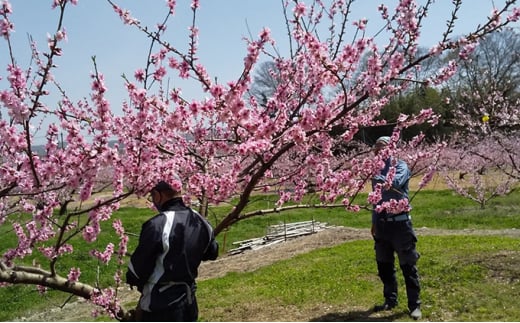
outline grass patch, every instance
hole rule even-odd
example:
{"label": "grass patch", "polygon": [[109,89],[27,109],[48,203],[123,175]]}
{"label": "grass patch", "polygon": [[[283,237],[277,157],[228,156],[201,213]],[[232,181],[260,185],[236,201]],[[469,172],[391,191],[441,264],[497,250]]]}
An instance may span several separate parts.
{"label": "grass patch", "polygon": [[[408,321],[404,284],[400,270],[398,272],[400,303],[397,309],[384,315],[370,313],[370,308],[382,299],[382,285],[377,277],[372,242],[367,240],[350,242],[331,248],[316,250],[249,273],[231,273],[222,278],[199,282],[199,296],[201,321],[300,321],[310,320],[364,321],[376,318],[383,320]],[[423,319],[431,321],[511,321],[520,316],[520,309],[513,300],[517,298],[520,281],[517,269],[520,263],[519,239],[500,237],[441,236],[421,236],[418,248],[422,255],[418,265],[422,280]],[[491,265],[489,260],[501,254],[507,254],[517,260],[505,263]],[[499,270],[503,277],[497,280],[495,275]],[[287,318],[286,310],[291,314]]]}

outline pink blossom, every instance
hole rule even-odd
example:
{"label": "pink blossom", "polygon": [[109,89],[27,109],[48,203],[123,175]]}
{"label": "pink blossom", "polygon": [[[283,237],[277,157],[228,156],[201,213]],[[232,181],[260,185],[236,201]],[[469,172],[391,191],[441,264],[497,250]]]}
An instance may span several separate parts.
{"label": "pink blossom", "polygon": [[422,188],[426,186],[432,179],[436,171],[435,167],[431,166],[430,166],[428,171],[422,178],[419,184],[419,188]]}
{"label": "pink blossom", "polygon": [[13,13],[11,3],[8,1],[3,1],[1,5],[0,11],[0,15],[5,15]]}
{"label": "pink blossom", "polygon": [[462,49],[459,53],[459,57],[464,60],[467,60],[474,51],[476,49],[477,43],[470,43],[468,44],[462,48]]}
{"label": "pink blossom", "polygon": [[364,30],[366,27],[366,25],[368,21],[368,19],[364,18],[363,18],[359,20],[354,22],[353,25],[360,29],[360,30]]}
{"label": "pink blossom", "polygon": [[123,9],[116,5],[113,5],[113,7],[114,11],[118,14],[121,19],[125,24],[132,25],[138,24],[139,22],[138,20],[132,17],[130,11],[126,10]]}
{"label": "pink blossom", "polygon": [[0,33],[3,37],[7,39],[12,31],[14,30],[14,25],[11,23],[6,19],[2,19],[1,21],[0,19]]}
{"label": "pink blossom", "polygon": [[153,74],[155,80],[160,81],[161,81],[163,77],[167,74],[166,69],[162,66],[155,70],[155,72]]}
{"label": "pink blossom", "polygon": [[513,8],[511,13],[507,18],[507,20],[513,22],[517,22],[519,20],[520,16],[520,7],[517,7]]}
{"label": "pink blossom", "polygon": [[120,219],[116,219],[113,223],[112,225],[114,229],[115,229],[118,236],[123,236],[125,232],[122,221]]}
{"label": "pink blossom", "polygon": [[167,4],[171,14],[174,15],[175,15],[176,1],[177,0],[167,0]]}
{"label": "pink blossom", "polygon": [[386,20],[387,19],[389,18],[388,7],[383,4],[380,4],[378,7],[378,9],[381,13],[381,17]]}
{"label": "pink blossom", "polygon": [[101,252],[97,250],[91,250],[90,254],[101,261],[105,264],[106,264],[110,261],[112,256],[114,252],[114,247],[113,243],[109,243],[106,247],[105,251],[103,252]]}
{"label": "pink blossom", "polygon": [[163,33],[166,31],[167,27],[167,25],[163,24],[157,24],[156,27],[157,25],[157,30]]}
{"label": "pink blossom", "polygon": [[391,199],[392,200],[383,202],[375,207],[375,211],[378,213],[385,212],[388,214],[397,214],[405,212],[409,212],[411,209],[409,205],[408,199],[403,199],[399,200]]}
{"label": "pink blossom", "polygon": [[300,18],[301,16],[305,15],[306,8],[305,3],[301,2],[299,2],[294,8],[294,14],[296,18]]}
{"label": "pink blossom", "polygon": [[281,207],[287,202],[291,199],[291,192],[286,191],[283,191],[279,192],[279,199],[276,203],[276,207]]}
{"label": "pink blossom", "polygon": [[144,81],[145,77],[145,71],[143,69],[139,69],[135,71],[134,76],[137,81],[142,82]]}
{"label": "pink blossom", "polygon": [[86,183],[85,184],[81,190],[80,195],[80,199],[81,201],[85,201],[89,199],[91,195],[94,183],[90,181]]}
{"label": "pink blossom", "polygon": [[119,265],[123,265],[125,262],[126,261],[124,257],[125,257],[127,253],[127,249],[129,238],[127,235],[122,235],[121,238],[119,245],[118,252],[118,263]]}
{"label": "pink blossom", "polygon": [[[112,318],[115,318],[115,314],[119,313],[120,309],[120,304],[117,298],[117,291],[113,288],[107,288],[103,289],[97,289],[91,294],[90,301],[94,304],[100,306],[104,310],[103,312],[107,314]],[[100,314],[98,311],[93,312],[94,315]]]}
{"label": "pink blossom", "polygon": [[114,275],[114,282],[117,284],[115,285],[119,285],[123,282],[121,269],[118,269]]}
{"label": "pink blossom", "polygon": [[79,268],[72,267],[74,268],[71,268],[67,277],[67,279],[71,282],[75,282],[79,281],[79,276],[80,278],[81,272]]}
{"label": "pink blossom", "polygon": [[490,30],[492,30],[498,27],[501,23],[501,16],[497,8],[493,8],[491,14],[490,24],[487,28]]}
{"label": "pink blossom", "polygon": [[58,31],[56,34],[56,40],[58,41],[62,41],[62,40],[66,41],[67,39],[67,33],[65,27],[63,27],[62,30]]}
{"label": "pink blossom", "polygon": [[360,210],[361,209],[359,205],[352,205],[348,207],[348,210],[352,212],[359,212]]}
{"label": "pink blossom", "polygon": [[[187,79],[189,76],[190,67],[187,61],[182,61],[179,67],[179,76],[184,79]],[[171,64],[171,61],[170,62]]]}
{"label": "pink blossom", "polygon": [[192,0],[191,4],[191,8],[194,9],[198,9],[200,6],[200,4],[199,0]]}
{"label": "pink blossom", "polygon": [[379,203],[380,200],[381,202],[382,196],[382,186],[381,184],[377,184],[374,189],[373,191],[368,194],[368,202],[371,204],[375,205]]}
{"label": "pink blossom", "polygon": [[86,226],[83,230],[83,238],[88,242],[92,242],[96,240],[99,232],[97,228],[97,226]]}

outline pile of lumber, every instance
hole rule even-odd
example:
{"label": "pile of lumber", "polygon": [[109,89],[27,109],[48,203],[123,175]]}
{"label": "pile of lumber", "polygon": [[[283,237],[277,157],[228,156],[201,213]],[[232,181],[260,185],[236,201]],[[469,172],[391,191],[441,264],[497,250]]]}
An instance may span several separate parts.
{"label": "pile of lumber", "polygon": [[306,221],[286,224],[282,223],[283,224],[272,225],[267,228],[267,234],[262,237],[233,242],[233,245],[237,245],[239,246],[228,251],[228,254],[233,255],[241,253],[247,250],[256,250],[279,243],[284,242],[290,239],[312,234],[323,230],[329,227],[326,223],[322,223],[312,220],[310,221]]}

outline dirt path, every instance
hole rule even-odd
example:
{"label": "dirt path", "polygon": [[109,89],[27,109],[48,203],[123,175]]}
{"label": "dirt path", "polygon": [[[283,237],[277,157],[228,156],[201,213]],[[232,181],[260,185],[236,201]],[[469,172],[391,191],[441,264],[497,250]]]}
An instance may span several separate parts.
{"label": "dirt path", "polygon": [[[203,263],[199,269],[199,280],[221,277],[230,272],[249,272],[274,263],[281,260],[290,258],[296,255],[308,252],[315,249],[334,246],[349,241],[371,239],[369,230],[343,227],[333,227],[314,234],[301,237],[253,251],[247,251],[241,254],[230,256],[223,256],[215,261]],[[52,308],[45,312],[36,313],[28,317],[19,318],[15,321],[38,321],[42,322],[71,321],[91,321],[92,306],[80,300],[66,304],[63,308]],[[499,235],[515,237],[520,237],[520,229],[492,230],[447,230],[426,228],[416,228],[417,236],[434,235]],[[138,293],[123,287],[120,291],[122,298],[122,304],[134,301],[138,298]]]}

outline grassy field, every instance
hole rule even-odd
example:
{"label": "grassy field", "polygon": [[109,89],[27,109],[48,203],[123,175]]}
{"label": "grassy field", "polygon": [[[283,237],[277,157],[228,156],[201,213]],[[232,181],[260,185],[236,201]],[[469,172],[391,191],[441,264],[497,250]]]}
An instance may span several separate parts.
{"label": "grassy field", "polygon": [[[199,296],[201,307],[201,320],[206,321],[366,321],[371,320],[394,321],[409,321],[402,275],[398,272],[400,304],[396,310],[381,314],[373,314],[370,310],[376,303],[382,301],[382,286],[377,277],[371,241],[354,241],[330,248],[321,249],[283,261],[250,273],[232,273],[222,278],[199,282]],[[500,237],[475,237],[461,236],[441,237],[421,237],[418,247],[422,255],[419,265],[422,281],[423,321],[516,321],[520,314],[520,309],[516,302],[520,285],[520,260],[519,239]]]}
{"label": "grassy field", "polygon": [[[231,273],[222,278],[206,280],[199,283],[200,319],[207,321],[287,321],[311,320],[324,321],[373,320],[368,310],[381,299],[381,285],[376,275],[372,241],[362,240],[315,251],[286,260],[250,273]],[[500,236],[429,236],[420,238],[418,248],[422,255],[419,265],[423,282],[424,320],[443,321],[515,321],[520,315],[520,309],[515,303],[520,286],[520,239]],[[503,229],[518,228],[520,221],[520,192],[516,191],[506,197],[496,198],[483,210],[475,203],[457,196],[450,191],[422,191],[413,201],[414,226],[447,229]],[[244,220],[218,236],[222,253],[231,248],[234,241],[263,236],[268,225],[283,222],[287,223],[312,219],[331,224],[367,229],[370,224],[370,212],[349,213],[341,209],[311,209],[286,212]],[[32,286],[9,286],[0,289],[0,320],[7,321],[50,306],[59,306],[67,301],[67,296],[59,292],[50,292],[41,296]],[[88,255],[90,249],[104,247],[114,233],[110,225],[106,224],[104,234],[93,244],[84,244],[59,267],[65,271],[72,266],[82,268],[82,281],[93,283],[106,272],[113,272],[115,265],[100,265]],[[143,221],[154,211],[123,207],[115,216],[121,218],[128,232],[137,234]],[[388,316],[376,317],[376,320],[407,321],[405,301],[401,301],[399,308]],[[11,232],[1,229],[0,251],[15,243]],[[252,203],[251,208],[267,208],[273,205],[274,197],[264,196]],[[210,220],[215,221],[225,213],[226,206],[212,209]],[[111,284],[112,278],[110,274],[99,283],[105,287]],[[138,238],[131,236],[129,249],[132,250]],[[401,288],[401,298],[405,294]]]}

